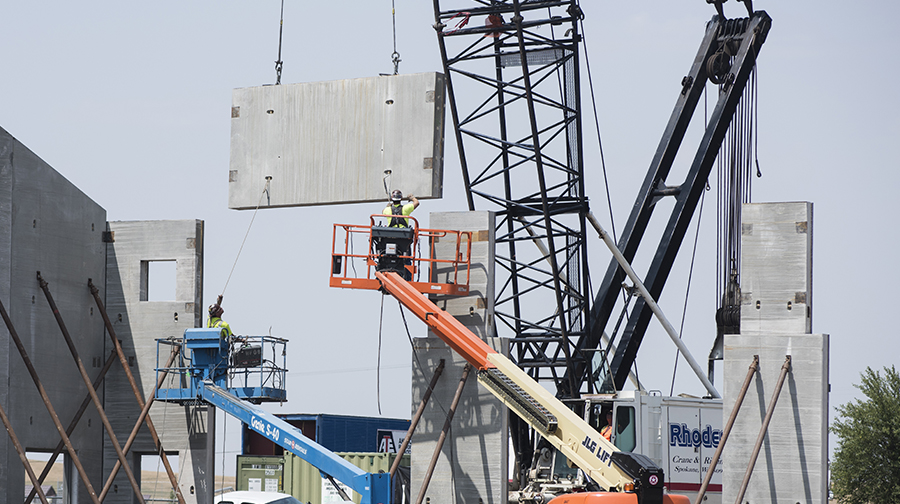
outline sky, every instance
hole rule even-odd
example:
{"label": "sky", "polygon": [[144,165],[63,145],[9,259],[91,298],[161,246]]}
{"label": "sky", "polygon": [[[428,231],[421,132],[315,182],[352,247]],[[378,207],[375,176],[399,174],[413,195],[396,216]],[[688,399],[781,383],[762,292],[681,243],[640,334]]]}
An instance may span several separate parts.
{"label": "sky", "polygon": [[[332,222],[357,222],[382,208],[376,204],[261,210],[251,224],[252,212],[227,209],[231,90],[275,82],[280,1],[274,0],[217,0],[136,2],[7,2],[0,17],[0,47],[5,48],[0,86],[0,125],[106,209],[108,220],[204,219],[205,223],[204,306],[224,291],[225,316],[237,334],[274,334],[288,339],[288,402],[268,409],[283,413],[325,413],[409,418],[411,352],[396,302],[385,299],[378,373],[380,294],[328,288]],[[767,11],[774,21],[758,61],[759,163],[763,176],[753,182],[753,202],[810,201],[814,204],[813,332],[831,334],[831,417],[835,406],[859,398],[860,372],[898,364],[900,345],[890,312],[893,287],[899,283],[896,226],[890,219],[900,211],[899,184],[900,98],[896,92],[900,63],[892,22],[900,13],[897,3],[758,2],[753,7]],[[615,219],[622,228],[714,9],[702,0],[599,1],[583,2],[584,30]],[[304,2],[285,0],[282,84],[377,76],[393,71],[391,1]],[[702,215],[697,259],[684,327],[684,341],[702,365],[715,337],[714,211]],[[431,1],[394,0],[401,74],[441,70]],[[652,323],[637,359],[646,388],[702,395],[703,389],[681,361],[672,386],[675,349],[658,323]],[[463,185],[449,114],[446,131],[444,199],[424,201],[418,212],[465,210]],[[610,229],[593,117],[585,107],[586,190],[596,216]],[[659,304],[678,328],[680,322],[691,255],[684,246]],[[233,473],[239,430],[236,420],[220,418],[219,448],[226,472]],[[697,130],[690,131],[669,182],[674,185],[696,149]],[[596,239],[588,244],[595,276],[604,272],[610,255]],[[745,16],[744,5],[725,3],[727,17]],[[412,336],[424,336],[424,325],[411,322]],[[582,94],[587,101],[591,91],[583,76]]]}

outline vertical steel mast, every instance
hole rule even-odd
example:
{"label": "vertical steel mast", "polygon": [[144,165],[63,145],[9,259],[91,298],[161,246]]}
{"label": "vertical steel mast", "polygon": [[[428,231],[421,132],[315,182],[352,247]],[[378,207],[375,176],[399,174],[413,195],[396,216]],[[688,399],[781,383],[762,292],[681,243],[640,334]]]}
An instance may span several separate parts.
{"label": "vertical steel mast", "polygon": [[583,381],[574,371],[584,368],[585,354],[577,350],[576,342],[590,333],[587,256],[585,227],[588,206],[584,191],[579,84],[579,20],[582,15],[576,1],[532,1],[522,0],[464,1],[434,0],[435,24],[446,77],[449,102],[470,210],[489,210],[497,213],[496,246],[497,285],[495,312],[498,335],[511,337],[511,357],[536,380],[551,380],[564,397],[577,397]]}

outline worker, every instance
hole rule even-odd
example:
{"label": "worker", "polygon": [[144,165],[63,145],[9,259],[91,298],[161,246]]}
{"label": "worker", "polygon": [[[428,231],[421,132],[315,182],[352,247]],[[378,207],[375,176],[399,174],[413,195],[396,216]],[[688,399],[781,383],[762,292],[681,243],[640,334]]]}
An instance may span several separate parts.
{"label": "worker", "polygon": [[[408,203],[404,205],[401,201],[405,198],[400,190],[394,190],[391,194],[391,204],[386,207],[383,211],[383,215],[396,215],[409,216],[419,205],[419,200],[412,194],[407,195]],[[408,219],[402,218],[390,218],[389,227],[409,227]]]}
{"label": "worker", "polygon": [[222,328],[221,335],[226,338],[230,338],[232,335],[232,331],[228,323],[224,321],[221,317],[224,312],[223,308],[221,306],[223,296],[219,295],[215,304],[211,305],[209,308],[209,317],[207,323],[207,328]]}
{"label": "worker", "polygon": [[611,442],[612,429],[612,425],[613,415],[612,410],[608,410],[606,415],[606,419],[607,425],[601,430],[601,434],[606,440]]}

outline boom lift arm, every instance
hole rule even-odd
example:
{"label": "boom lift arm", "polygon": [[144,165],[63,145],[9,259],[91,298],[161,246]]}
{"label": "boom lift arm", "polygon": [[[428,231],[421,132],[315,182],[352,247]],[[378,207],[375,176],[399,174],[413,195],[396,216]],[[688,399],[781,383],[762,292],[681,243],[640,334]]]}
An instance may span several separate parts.
{"label": "boom lift arm", "polygon": [[452,316],[444,312],[394,271],[377,271],[375,275],[384,289],[411,311],[445,342],[477,369],[478,381],[538,432],[551,444],[597,483],[612,491],[634,491],[639,504],[664,503],[663,486],[663,471],[646,456],[620,451],[582,419],[506,357],[491,348]]}
{"label": "boom lift arm", "polygon": [[[244,423],[261,435],[319,469],[327,478],[341,481],[361,496],[361,504],[391,504],[390,474],[367,473],[302,434],[300,430],[256,405],[260,402],[286,401],[286,392],[283,386],[286,367],[274,364],[278,354],[284,360],[286,340],[269,336],[238,336],[242,346],[236,353],[231,348],[232,343],[221,328],[195,328],[185,330],[183,341],[178,342],[185,353],[181,355],[181,362],[188,361],[188,365],[158,368],[157,372],[166,372],[178,388],[158,388],[155,394],[156,400],[177,403],[195,403],[198,399],[214,406]],[[172,340],[158,340],[158,346],[174,344]],[[260,382],[252,383],[257,375]]]}
{"label": "boom lift arm", "polygon": [[237,398],[226,390],[208,380],[200,382],[198,389],[199,398],[238,419],[263,436],[316,467],[323,473],[340,481],[362,496],[361,504],[390,504],[390,476],[386,473],[368,473],[348,462],[334,453],[303,435],[300,430],[259,407]]}

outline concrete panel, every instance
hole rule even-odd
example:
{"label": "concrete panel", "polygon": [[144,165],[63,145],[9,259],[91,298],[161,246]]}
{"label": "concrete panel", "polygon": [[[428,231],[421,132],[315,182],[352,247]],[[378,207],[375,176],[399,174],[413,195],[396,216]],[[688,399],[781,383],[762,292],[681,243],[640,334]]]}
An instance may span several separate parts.
{"label": "concrete panel", "polygon": [[[154,221],[109,222],[113,242],[108,244],[107,310],[126,354],[135,363],[131,369],[145,397],[151,397],[156,380],[156,339],[182,336],[185,329],[201,326],[202,319],[203,222],[198,220]],[[207,502],[211,497],[213,472],[206,454],[208,418],[206,406],[182,406],[156,402],[150,414],[167,452],[177,452],[179,456],[177,471],[182,492],[189,502]],[[123,370],[114,368],[106,387],[106,406],[116,433],[130,432],[140,412]],[[142,288],[146,289],[147,279],[142,280],[143,262],[176,260],[175,300],[163,302],[142,301]],[[105,503],[131,503],[130,485],[121,471],[115,480],[119,491],[110,493]],[[146,429],[142,429],[132,450],[136,455],[156,453],[156,449]],[[105,443],[104,456],[104,478],[108,475],[116,459],[112,447]]]}
{"label": "concrete panel", "polygon": [[[0,296],[61,422],[67,426],[88,392],[36,278],[37,270],[49,283],[51,292],[76,348],[89,373],[97,374],[93,359],[104,357],[102,319],[93,307],[93,299],[87,286],[88,277],[99,283],[105,282],[105,248],[101,240],[107,212],[7,132],[0,128],[0,284]],[[0,323],[0,337],[4,350],[0,354],[0,400],[20,441],[28,450],[54,450],[59,438],[54,425],[5,326]],[[95,411],[91,408],[70,437],[94,487],[100,484],[102,454],[100,444],[102,426]],[[0,442],[0,501],[19,502],[24,494],[24,469],[8,437],[4,435]],[[74,502],[88,502],[86,490],[79,480],[77,492],[84,497]]]}
{"label": "concrete panel", "polygon": [[[429,227],[433,229],[472,231],[472,241],[469,296],[431,296],[432,301],[439,307],[456,318],[477,335],[483,339],[495,334],[493,314],[494,304],[494,259],[495,213],[480,211],[478,212],[457,212],[431,213],[429,217]],[[455,252],[455,243],[438,243],[435,248],[435,257],[442,259],[452,259]],[[449,267],[438,271],[438,281],[444,281],[452,273]]]}
{"label": "concrete panel", "polygon": [[741,334],[792,333],[810,333],[812,329],[812,240],[813,206],[808,202],[793,202],[789,203],[759,203],[743,205],[741,270]]}
{"label": "concrete panel", "polygon": [[[449,432],[440,454],[424,500],[432,504],[461,504],[465,503],[506,504],[508,475],[507,408],[477,381],[476,372],[471,370]],[[415,500],[418,496],[438,438],[445,423],[446,415],[456,391],[466,362],[437,337],[414,339],[415,349],[413,358],[412,411],[416,410],[434,371],[441,359],[445,359],[445,368],[412,439],[411,483],[411,499]],[[488,338],[488,344],[505,355],[508,350],[508,338]]]}
{"label": "concrete panel", "polygon": [[[437,73],[407,74],[336,81],[242,88],[233,91],[230,170],[229,175],[229,209],[253,209],[258,205],[268,175],[273,178],[261,205],[274,207],[386,201],[385,186],[424,198],[440,198],[442,193],[444,111],[444,75]],[[386,179],[386,169],[392,172]]]}
{"label": "concrete panel", "polygon": [[724,466],[722,502],[732,502],[736,500],[748,463],[786,355],[792,355],[792,367],[784,383],[743,502],[752,504],[790,502],[827,503],[827,481],[829,336],[822,334],[800,334],[778,334],[726,335],[724,367],[724,411],[730,415],[754,354],[760,356],[760,368],[750,387],[723,451]]}

